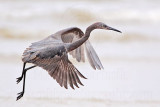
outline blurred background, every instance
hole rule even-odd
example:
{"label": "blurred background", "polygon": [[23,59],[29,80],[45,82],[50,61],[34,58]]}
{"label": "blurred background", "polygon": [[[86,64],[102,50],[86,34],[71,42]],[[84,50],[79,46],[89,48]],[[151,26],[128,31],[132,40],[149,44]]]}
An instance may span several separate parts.
{"label": "blurred background", "polygon": [[[0,0],[0,106],[11,107],[32,107],[37,106],[41,107],[48,106],[55,106],[62,107],[71,106],[76,107],[80,106],[89,107],[87,106],[96,107],[160,107],[160,26],[160,0],[84,0],[80,1],[76,0],[12,0]],[[31,43],[42,39],[62,29],[75,26],[80,28],[84,31],[91,24],[99,21],[103,22],[110,26],[120,30],[124,33],[120,34],[112,31],[97,30],[93,31],[89,39],[96,51],[104,67],[104,70],[93,70],[87,61],[84,63],[78,63],[71,56],[70,59],[83,75],[88,78],[87,80],[81,79],[84,86],[82,86],[78,89],[72,90],[71,88],[67,90],[61,87],[50,77],[46,71],[38,67],[27,72],[26,83],[26,91],[23,98],[16,102],[17,93],[22,91],[22,82],[17,85],[16,80],[21,74],[23,64],[21,60],[21,56],[23,52]]]}

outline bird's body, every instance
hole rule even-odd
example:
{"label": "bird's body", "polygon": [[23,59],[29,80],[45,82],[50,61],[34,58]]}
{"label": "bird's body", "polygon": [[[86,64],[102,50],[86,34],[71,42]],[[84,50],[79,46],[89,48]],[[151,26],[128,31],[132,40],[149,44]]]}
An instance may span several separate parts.
{"label": "bird's body", "polygon": [[[84,50],[84,46],[85,48],[87,57],[92,68],[97,69],[102,69],[103,67],[98,57],[98,56],[90,43],[88,39],[92,30],[97,29],[103,29],[112,30],[120,32],[120,31],[110,27],[100,22],[97,23],[93,24],[86,29],[85,35],[79,28],[75,27],[74,27],[62,30],[54,34],[53,34],[42,40],[34,43],[28,48],[24,51],[23,55],[22,60],[24,63],[22,75],[21,77],[17,78],[17,83],[19,83],[22,79],[24,76],[23,90],[17,98],[17,100],[21,98],[22,97],[24,93],[25,83],[25,77],[26,71],[37,66],[41,67],[47,71],[48,71],[49,75],[55,79],[60,85],[60,86],[64,86],[67,90],[69,83],[70,87],[74,89],[74,85],[79,88],[78,84],[83,85],[80,80],[79,77],[86,79],[74,66],[69,60],[68,57],[68,53],[69,53],[79,62],[83,62],[85,61]],[[35,65],[26,69],[25,68],[26,63],[31,63]]]}
{"label": "bird's body", "polygon": [[[31,46],[24,51],[22,61],[25,62],[31,61],[32,63],[32,59],[37,56],[35,55],[40,55],[40,57],[53,57],[54,55],[58,55],[63,53],[64,51],[68,53],[67,47],[69,44],[70,43],[80,38],[80,36],[84,36],[83,32],[79,29],[75,27],[73,27],[71,28],[65,29],[58,32],[49,36],[46,38],[40,41],[34,43],[33,42]],[[76,50],[81,51],[85,51],[80,48],[84,46],[82,46]],[[77,60],[81,61],[78,58],[77,56]],[[73,33],[72,30],[75,30]],[[68,33],[67,35],[65,34]],[[81,56],[80,54],[79,56]],[[80,33],[82,34],[79,34]]]}

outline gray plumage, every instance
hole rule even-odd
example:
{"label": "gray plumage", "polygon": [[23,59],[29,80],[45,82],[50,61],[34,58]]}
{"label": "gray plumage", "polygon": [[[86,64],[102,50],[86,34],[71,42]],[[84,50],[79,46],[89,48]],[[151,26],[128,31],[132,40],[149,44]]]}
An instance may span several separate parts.
{"label": "gray plumage", "polygon": [[[23,54],[22,60],[24,63],[23,72],[21,77],[17,78],[17,83],[19,83],[23,77],[23,74],[25,76],[26,71],[34,67],[38,66],[44,69],[48,72],[50,76],[54,78],[61,87],[66,87],[64,88],[68,89],[68,83],[73,90],[75,85],[78,89],[79,88],[78,84],[83,85],[80,80],[79,77],[86,79],[86,77],[81,74],[69,60],[68,57],[68,53],[72,55],[78,62],[85,62],[85,60],[84,49],[85,49],[88,60],[93,69],[103,69],[103,67],[99,58],[91,44],[88,39],[92,30],[96,29],[100,29],[113,30],[119,32],[121,32],[120,31],[110,27],[100,22],[98,22],[93,24],[87,28],[85,33],[82,32],[79,28],[75,27],[70,28],[62,30],[54,34],[53,34],[42,40],[34,43],[25,50]],[[35,65],[31,67],[29,69],[25,70],[25,64],[27,63],[31,63]],[[23,95],[24,91],[24,87],[23,86],[23,90],[17,98],[17,100],[20,99]],[[25,78],[24,79],[24,84],[25,82]]]}

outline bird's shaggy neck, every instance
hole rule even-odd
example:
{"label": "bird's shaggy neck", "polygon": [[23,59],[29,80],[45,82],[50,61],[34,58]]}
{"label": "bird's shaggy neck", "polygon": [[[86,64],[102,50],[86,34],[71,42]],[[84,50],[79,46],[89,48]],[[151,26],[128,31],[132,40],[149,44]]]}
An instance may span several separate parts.
{"label": "bird's shaggy neck", "polygon": [[69,44],[67,48],[68,53],[69,52],[77,48],[83,44],[86,40],[88,40],[89,37],[92,30],[93,32],[93,30],[97,28],[93,25],[95,24],[91,25],[86,29],[84,36],[81,36],[83,37],[73,43]]}
{"label": "bird's shaggy neck", "polygon": [[90,25],[86,30],[85,33],[85,37],[88,37],[89,38],[91,32],[95,29],[96,29],[95,25],[94,24]]}

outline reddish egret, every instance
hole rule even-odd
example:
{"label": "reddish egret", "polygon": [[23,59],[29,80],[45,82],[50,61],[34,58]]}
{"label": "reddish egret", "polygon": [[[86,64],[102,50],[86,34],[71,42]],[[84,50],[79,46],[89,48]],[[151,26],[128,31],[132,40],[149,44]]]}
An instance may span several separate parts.
{"label": "reddish egret", "polygon": [[[81,74],[69,60],[68,57],[68,53],[69,53],[79,62],[83,62],[85,61],[84,54],[84,46],[85,46],[87,57],[92,68],[97,69],[102,69],[103,67],[95,51],[90,43],[88,39],[92,30],[96,29],[100,29],[111,30],[119,32],[122,32],[118,30],[108,26],[102,22],[98,22],[91,25],[86,29],[85,33],[82,32],[79,28],[75,27],[70,28],[62,30],[54,34],[53,34],[42,40],[34,43],[28,48],[24,51],[22,61],[24,62],[23,67],[22,75],[18,78],[17,79],[17,83],[19,83],[23,78],[23,88],[22,92],[18,93],[18,95],[17,100],[18,100],[22,97],[23,97],[25,90],[25,83],[26,71],[33,68],[37,66],[41,67],[47,71],[51,77],[53,77],[62,88],[64,86],[67,90],[69,84],[72,89],[74,89],[74,85],[78,88],[79,88],[78,84],[83,85],[80,80],[79,77],[86,79],[86,77]],[[26,63],[31,63],[35,65],[28,68],[25,68]]]}

